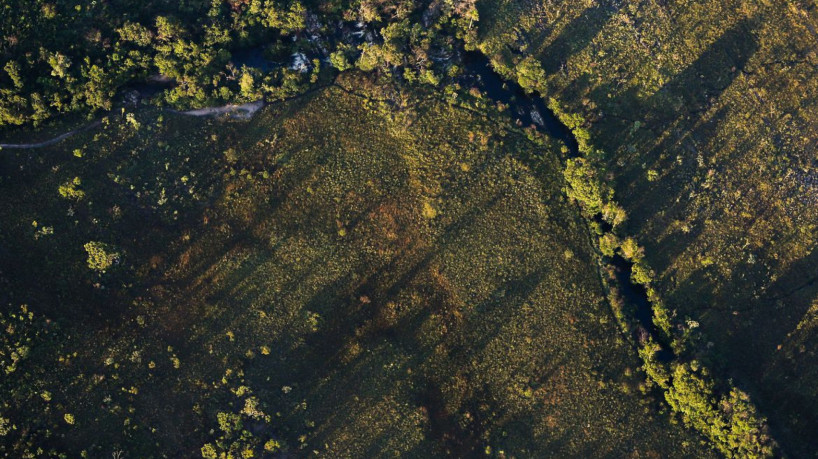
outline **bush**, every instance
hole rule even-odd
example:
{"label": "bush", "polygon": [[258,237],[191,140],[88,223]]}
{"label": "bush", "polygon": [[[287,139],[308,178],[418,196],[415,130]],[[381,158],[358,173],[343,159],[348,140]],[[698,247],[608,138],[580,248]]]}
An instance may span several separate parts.
{"label": "bush", "polygon": [[343,50],[339,50],[330,54],[330,61],[331,65],[340,71],[345,71],[353,67],[351,63],[350,63]]}
{"label": "bush", "polygon": [[629,237],[624,240],[620,246],[620,249],[623,257],[635,263],[637,263],[643,256],[644,249],[638,245],[637,241],[633,237]]}
{"label": "bush", "polygon": [[660,345],[649,339],[649,341],[639,348],[638,352],[643,362],[643,368],[649,379],[663,389],[669,388],[670,378],[668,367],[657,358],[658,353],[661,349]]}
{"label": "bush", "polygon": [[613,201],[609,201],[602,209],[602,216],[604,220],[610,224],[615,227],[619,225],[624,222],[627,218],[626,212],[623,208]]}
{"label": "bush", "polygon": [[80,177],[75,177],[74,179],[59,186],[59,192],[60,196],[66,199],[71,199],[79,201],[85,197],[85,193],[80,187],[82,183]]}
{"label": "bush", "polygon": [[541,93],[545,92],[545,84],[546,74],[539,62],[535,58],[528,56],[519,63],[516,67],[517,80],[519,85],[528,93],[536,91]]}
{"label": "bush", "polygon": [[613,257],[617,248],[619,247],[619,240],[614,234],[610,233],[606,233],[600,237],[598,241],[599,248],[603,255],[610,257]]}
{"label": "bush", "polygon": [[209,443],[204,445],[201,449],[201,453],[203,458],[206,459],[216,459],[219,457],[215,448],[212,444]]}
{"label": "bush", "polygon": [[634,283],[643,285],[648,286],[651,282],[654,275],[653,271],[644,263],[640,261],[632,266],[631,277],[631,281]]}
{"label": "bush", "polygon": [[88,255],[87,263],[89,268],[93,270],[103,272],[120,261],[120,254],[116,252],[108,245],[100,242],[93,241],[85,244],[84,247]]}

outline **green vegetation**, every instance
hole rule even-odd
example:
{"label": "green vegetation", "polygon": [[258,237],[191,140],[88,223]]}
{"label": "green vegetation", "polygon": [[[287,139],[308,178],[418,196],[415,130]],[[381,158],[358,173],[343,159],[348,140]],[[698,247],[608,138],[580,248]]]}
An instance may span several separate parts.
{"label": "green vegetation", "polygon": [[2,17],[4,72],[0,72],[0,125],[43,121],[55,114],[76,111],[111,110],[118,91],[128,84],[150,78],[169,79],[179,84],[164,91],[164,100],[177,105],[200,105],[221,101],[246,100],[259,97],[263,93],[272,97],[287,97],[306,79],[299,72],[283,67],[255,76],[250,68],[235,65],[231,60],[231,49],[271,42],[274,49],[305,28],[306,13],[301,3],[265,1],[237,2],[212,2],[198,1],[175,3],[148,1],[134,11],[133,5],[107,2],[76,4],[59,0],[50,3],[9,0],[1,5],[5,11]]}
{"label": "green vegetation", "polygon": [[116,252],[108,245],[100,242],[93,241],[85,244],[84,247],[88,255],[87,264],[90,269],[103,272],[120,261],[120,254]]}
{"label": "green vegetation", "polygon": [[[650,337],[638,340],[638,351],[650,381],[658,385],[673,410],[680,414],[685,422],[712,440],[717,449],[727,457],[771,457],[778,446],[767,432],[766,418],[759,416],[748,395],[734,387],[719,388],[705,375],[701,377],[690,372],[690,366],[698,367],[699,363],[694,360],[689,347],[691,323],[674,325],[670,312],[653,285],[655,274],[645,259],[645,251],[632,236],[625,237],[616,226],[624,220],[624,212],[614,200],[614,192],[601,178],[604,166],[600,162],[605,155],[579,141],[579,150],[587,156],[568,159],[564,171],[567,184],[566,195],[580,204],[592,227],[599,233],[598,246],[600,253],[609,258],[620,254],[630,265],[628,282],[643,286],[652,312],[651,323],[661,331],[661,339],[672,339],[671,348],[678,354],[670,365],[673,371],[658,356],[664,349]],[[559,110],[555,112],[575,132],[581,129],[580,118]],[[617,315],[621,327],[626,330],[633,327],[625,315]],[[612,226],[607,232],[592,220],[599,216]],[[713,401],[722,397],[721,403]],[[552,99],[551,106],[557,105]],[[726,390],[729,394],[721,397]]]}
{"label": "green vegetation", "polygon": [[[401,76],[410,82],[439,85],[452,68],[448,62],[460,42],[471,48],[476,40],[478,14],[473,0],[430,4],[408,1],[395,5],[365,0],[354,5],[326,2],[311,13],[301,1],[255,0],[229,0],[174,2],[147,1],[134,11],[133,5],[107,2],[78,5],[62,0],[47,3],[18,0],[5,0],[0,6],[4,11],[0,24],[3,57],[0,75],[0,125],[38,124],[60,113],[110,111],[117,101],[117,95],[133,90],[135,83],[165,84],[161,99],[177,107],[199,107],[221,103],[284,99],[300,93],[317,80],[322,65],[319,59],[308,59],[305,53],[326,55],[334,68],[343,71],[354,66],[363,70]],[[367,28],[356,33],[370,36],[358,45],[343,42],[345,28],[355,27],[353,21]],[[287,64],[259,67],[243,62],[249,50],[250,61],[259,59]],[[409,18],[423,14],[423,25]]]}
{"label": "green vegetation", "polygon": [[729,393],[719,400],[715,400],[706,396],[715,392],[710,381],[695,371],[696,361],[689,365],[679,365],[674,369],[673,382],[666,395],[667,401],[675,411],[682,413],[685,422],[706,433],[727,457],[768,457],[773,455],[773,450],[764,424],[757,415],[754,406],[750,403],[748,395],[736,389],[732,389]]}
{"label": "green vegetation", "polygon": [[[135,114],[143,128],[135,132],[125,118],[111,118],[100,128],[38,153],[32,166],[2,179],[10,190],[35,179],[41,186],[1,195],[0,215],[9,225],[1,241],[20,241],[3,260],[25,270],[7,280],[15,298],[36,292],[37,310],[65,328],[57,337],[32,343],[23,378],[4,381],[3,418],[17,427],[4,437],[6,450],[21,454],[44,445],[70,455],[104,455],[120,449],[141,457],[171,452],[209,457],[317,452],[332,456],[437,455],[576,456],[591,450],[603,454],[713,455],[705,441],[679,424],[673,425],[654,399],[640,394],[645,381],[635,354],[608,311],[582,221],[563,197],[557,146],[544,137],[514,129],[500,113],[465,93],[454,106],[421,92],[396,111],[387,101],[398,94],[394,85],[375,85],[366,77],[348,75],[333,86],[259,112],[251,121],[194,119],[148,111]],[[86,270],[82,245],[89,240],[105,240],[126,256],[102,277]],[[81,175],[86,199],[68,202],[53,192],[53,186]],[[55,226],[50,238],[31,238],[32,219]],[[11,165],[28,160],[30,152],[18,151],[3,156]],[[42,288],[33,288],[40,275],[53,279]],[[33,406],[39,411],[32,417],[20,409]],[[49,263],[32,263],[47,254]]]}
{"label": "green vegetation", "polygon": [[[549,105],[576,134],[582,152],[605,151],[593,157],[593,166],[630,217],[618,234],[632,236],[645,246],[643,261],[637,264],[637,281],[648,281],[658,327],[673,331],[672,343],[684,362],[695,359],[714,371],[706,378],[729,379],[749,393],[761,412],[769,416],[785,453],[807,457],[816,451],[818,395],[815,390],[809,313],[815,297],[812,279],[815,240],[810,148],[815,139],[813,100],[816,85],[814,39],[818,16],[802,2],[606,2],[572,1],[553,9],[546,2],[518,3],[487,0],[478,5],[481,15],[479,46],[499,68],[514,68],[521,61],[535,57],[545,69],[541,93],[555,101]],[[724,440],[732,427],[727,422],[708,435],[733,454],[749,454],[742,444]],[[698,385],[703,391],[715,390],[725,400],[733,389]],[[613,239],[605,237],[601,251],[611,255]],[[758,446],[761,436],[749,435],[740,438]],[[699,419],[711,418],[702,407]],[[754,448],[755,455],[770,451]],[[758,417],[751,409],[747,418]]]}
{"label": "green vegetation", "polygon": [[63,198],[76,200],[80,200],[85,197],[85,192],[81,188],[81,180],[78,176],[73,179],[59,186],[59,193]]}
{"label": "green vegetation", "polygon": [[320,455],[354,457],[726,456],[731,457],[811,456],[818,447],[816,261],[815,164],[818,12],[803,1],[726,0],[721,2],[422,0],[340,2],[285,0],[146,1],[138,10],[128,3],[0,0],[0,222],[0,368],[0,453],[12,457],[174,457],[235,458]]}

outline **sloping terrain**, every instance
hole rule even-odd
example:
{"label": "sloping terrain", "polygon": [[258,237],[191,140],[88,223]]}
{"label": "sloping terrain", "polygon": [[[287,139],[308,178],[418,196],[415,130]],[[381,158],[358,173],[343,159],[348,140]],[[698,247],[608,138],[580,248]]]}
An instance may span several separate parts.
{"label": "sloping terrain", "polygon": [[28,350],[3,385],[4,452],[12,455],[41,448],[77,456],[82,450],[95,457],[122,450],[130,457],[216,457],[220,451],[261,456],[287,451],[294,456],[321,454],[358,457],[455,455],[629,457],[708,456],[714,454],[695,433],[671,421],[654,396],[639,393],[645,380],[629,338],[621,334],[603,292],[584,221],[565,198],[557,145],[533,131],[515,128],[507,117],[473,95],[452,106],[422,92],[409,97],[390,86],[371,86],[368,79],[346,75],[334,85],[259,111],[252,120],[200,119],[148,110],[107,118],[100,126],[42,150],[7,150],[0,153],[0,251],[0,298],[11,312],[26,304],[26,313],[2,318]]}
{"label": "sloping terrain", "polygon": [[770,422],[785,453],[808,458],[818,449],[818,393],[816,389],[816,253],[815,160],[818,82],[815,44],[818,19],[814,3],[794,1],[661,1],[480,1],[480,48],[500,67],[514,68],[526,56],[534,56],[546,72],[541,82],[543,96],[556,99],[567,112],[581,114],[593,146],[605,151],[599,164],[629,217],[624,230],[637,238],[651,267],[656,271],[656,285],[669,306],[677,311],[679,321],[689,318],[700,325],[699,357],[719,368],[723,376],[748,391]]}

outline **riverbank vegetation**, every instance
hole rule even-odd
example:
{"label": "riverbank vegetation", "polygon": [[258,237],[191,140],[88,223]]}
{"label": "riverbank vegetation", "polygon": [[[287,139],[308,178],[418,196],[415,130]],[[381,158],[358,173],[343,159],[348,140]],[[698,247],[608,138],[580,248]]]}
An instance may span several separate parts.
{"label": "riverbank vegetation", "polygon": [[[611,189],[629,217],[618,231],[644,245],[644,266],[655,311],[666,311],[673,325],[675,351],[715,371],[710,376],[739,385],[769,419],[773,432],[790,454],[807,457],[815,450],[818,398],[812,380],[814,276],[815,216],[811,202],[813,160],[809,152],[815,137],[812,103],[816,80],[814,44],[816,12],[800,2],[729,1],[716,3],[664,2],[561,2],[561,8],[544,8],[540,3],[486,2],[481,4],[480,48],[501,68],[514,69],[523,59],[536,58],[547,74],[539,83],[543,94],[583,120],[583,136],[593,148],[605,152],[595,158],[596,176]],[[612,254],[615,240],[604,235],[602,250]],[[730,398],[731,388],[722,387],[722,397]],[[687,385],[709,390],[709,384]]]}
{"label": "riverbank vegetation", "polygon": [[[770,435],[765,419],[759,416],[747,394],[728,384],[718,388],[710,378],[707,369],[699,370],[701,363],[696,360],[698,349],[691,347],[691,332],[699,325],[689,318],[684,322],[678,321],[663,301],[653,285],[654,272],[646,262],[644,251],[632,237],[617,233],[615,224],[624,222],[624,212],[614,200],[614,191],[602,178],[602,167],[598,161],[603,155],[586,147],[580,147],[580,152],[587,156],[567,159],[564,174],[567,184],[566,195],[579,203],[597,237],[599,251],[604,257],[602,261],[614,266],[613,257],[622,256],[629,272],[627,281],[644,287],[645,301],[649,303],[651,312],[648,325],[637,323],[632,315],[617,314],[624,330],[634,329],[644,370],[652,382],[658,385],[672,409],[681,415],[686,424],[695,428],[711,439],[719,450],[727,457],[768,457],[773,455],[776,446]],[[672,353],[674,357],[662,359],[658,356],[663,353]],[[610,284],[616,288],[617,280],[613,275]],[[600,218],[609,229],[597,223]],[[598,162],[587,159],[590,154]],[[669,343],[662,347],[657,341]],[[577,124],[574,117],[567,121]],[[654,325],[657,332],[650,332]]]}

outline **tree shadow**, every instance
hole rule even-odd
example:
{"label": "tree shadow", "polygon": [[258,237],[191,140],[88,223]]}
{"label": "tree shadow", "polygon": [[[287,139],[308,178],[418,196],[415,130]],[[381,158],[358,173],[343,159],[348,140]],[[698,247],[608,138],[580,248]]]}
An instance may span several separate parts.
{"label": "tree shadow", "polygon": [[[669,244],[662,242],[663,234],[675,218],[683,222],[690,213],[690,206],[695,204],[694,195],[705,190],[702,186],[707,174],[718,174],[724,165],[714,165],[712,172],[702,166],[710,163],[712,152],[719,149],[706,143],[718,142],[718,133],[731,114],[731,108],[725,105],[713,111],[717,99],[742,74],[744,67],[760,46],[753,33],[756,19],[743,19],[728,29],[691,64],[647,98],[639,97],[640,88],[632,87],[618,97],[618,102],[604,121],[596,124],[601,139],[610,139],[619,149],[606,159],[615,175],[628,178],[614,181],[617,200],[625,206],[630,216],[626,224],[629,233],[646,234],[645,243],[649,245],[650,253],[667,262],[686,246],[677,243]],[[616,91],[611,85],[602,85],[593,90],[593,100],[605,100],[607,94]],[[760,139],[747,135],[738,151],[750,150]],[[699,228],[685,234],[676,231],[672,235],[691,242],[698,236]],[[659,174],[657,179],[648,178],[649,171]],[[708,210],[697,208],[697,212]]]}
{"label": "tree shadow", "polygon": [[[591,42],[604,27],[608,21],[621,7],[618,2],[607,0],[598,2],[593,6],[587,8],[561,30],[558,36],[538,54],[542,63],[543,67],[547,74],[556,73],[573,55],[582,50]],[[532,43],[541,43],[546,40],[546,36],[539,39],[532,39]]]}
{"label": "tree shadow", "polygon": [[699,56],[695,61],[665,84],[643,104],[648,108],[646,120],[650,125],[658,125],[659,129],[663,129],[670,123],[679,118],[678,113],[698,113],[707,109],[711,100],[719,97],[744,70],[747,63],[760,46],[753,32],[756,27],[755,20],[751,18],[744,18],[728,29]]}
{"label": "tree shadow", "polygon": [[[706,357],[713,360],[717,370],[734,379],[737,387],[750,393],[760,412],[769,418],[774,438],[778,438],[786,448],[807,445],[814,447],[818,438],[818,399],[812,390],[811,379],[804,373],[811,371],[812,359],[806,349],[796,352],[787,352],[787,346],[799,332],[800,326],[818,297],[818,250],[813,250],[810,254],[794,262],[774,282],[769,283],[767,270],[759,264],[742,263],[732,268],[733,275],[728,279],[718,279],[715,273],[706,274],[707,270],[701,269],[688,279],[671,298],[673,304],[685,304],[685,298],[696,298],[691,300],[693,315],[712,325],[704,328],[711,330],[717,327],[719,331],[705,336],[715,344]],[[702,309],[695,306],[702,304],[702,297],[715,306]],[[732,294],[735,284],[746,287],[737,294]],[[782,441],[788,438],[796,441]]]}

